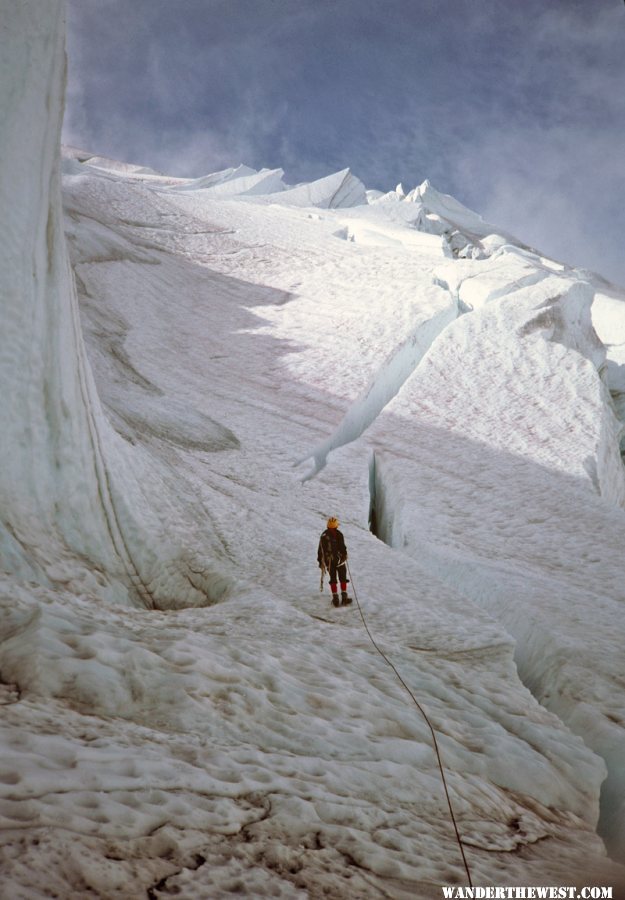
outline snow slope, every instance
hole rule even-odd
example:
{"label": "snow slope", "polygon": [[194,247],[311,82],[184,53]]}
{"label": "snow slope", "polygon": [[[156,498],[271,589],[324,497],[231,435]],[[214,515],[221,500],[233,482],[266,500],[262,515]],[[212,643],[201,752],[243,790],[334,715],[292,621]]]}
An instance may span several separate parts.
{"label": "snow slope", "polygon": [[555,712],[609,763],[610,775],[603,788],[604,803],[600,830],[617,856],[625,846],[623,725],[625,708],[622,679],[623,642],[622,615],[624,597],[620,548],[625,537],[623,472],[618,440],[620,428],[598,370],[602,359],[595,334],[589,326],[592,291],[586,285],[547,275],[539,284],[517,289],[454,323],[431,349],[421,366],[375,426],[372,437],[376,442],[373,500],[379,537],[413,555],[433,574],[456,586],[500,620],[517,641],[516,659],[521,677],[545,706]]}
{"label": "snow slope", "polygon": [[[466,883],[427,724],[370,642],[356,607],[335,611],[319,590],[315,548],[327,514],[338,514],[348,543],[353,583],[368,625],[425,708],[436,730],[474,884],[615,884],[624,869],[608,859],[595,830],[602,800],[601,827],[615,859],[620,853],[623,748],[620,559],[623,488],[618,422],[609,393],[619,391],[614,347],[606,352],[589,325],[594,284],[489,231],[477,217],[429,187],[370,199],[349,171],[292,190],[247,168],[187,182],[71,152],[64,179],[65,236],[61,230],[57,148],[62,82],[62,3],[29,1],[2,9],[11,54],[3,54],[3,116],[1,186],[9,240],[2,245],[3,342],[0,358],[3,437],[0,652],[0,882],[5,897],[277,897],[440,897],[441,884]],[[622,322],[620,301],[611,291],[597,305],[605,331]]]}

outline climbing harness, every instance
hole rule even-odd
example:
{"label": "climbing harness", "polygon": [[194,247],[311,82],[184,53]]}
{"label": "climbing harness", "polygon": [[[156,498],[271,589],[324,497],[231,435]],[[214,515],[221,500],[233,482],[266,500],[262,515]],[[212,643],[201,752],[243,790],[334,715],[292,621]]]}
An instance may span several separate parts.
{"label": "climbing harness", "polygon": [[413,701],[425,720],[430,730],[447,802],[451,819],[470,887],[473,887],[471,875],[453,809],[445,775],[441,756],[435,731],[424,709],[408,686],[395,666],[375,641],[369,629],[361,606],[359,602],[353,578],[347,560],[346,563],[347,569],[352,586],[352,590],[360,616],[368,636],[375,649],[394,673]]}

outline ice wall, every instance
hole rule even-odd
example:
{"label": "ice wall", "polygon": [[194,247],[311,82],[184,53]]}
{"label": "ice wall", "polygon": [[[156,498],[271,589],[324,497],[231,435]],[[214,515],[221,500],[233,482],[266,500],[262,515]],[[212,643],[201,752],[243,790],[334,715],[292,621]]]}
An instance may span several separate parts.
{"label": "ice wall", "polygon": [[0,475],[0,553],[4,567],[29,577],[54,578],[53,570],[69,550],[120,573],[102,505],[93,444],[95,398],[78,331],[76,302],[61,228],[60,179],[56,152],[62,118],[65,71],[64,34],[64,2],[25,0],[21,4],[3,3],[1,64],[0,203],[4,228],[0,251],[0,283],[4,323],[0,338],[0,430],[3,447]]}
{"label": "ice wall", "polygon": [[199,604],[223,591],[225,580],[204,562],[193,567],[204,573],[201,584],[191,585],[174,540],[162,538],[158,511],[151,509],[144,487],[160,498],[165,494],[158,475],[112,431],[103,415],[85,353],[79,324],[76,295],[63,235],[60,189],[60,132],[63,110],[66,60],[64,48],[65,0],[24,0],[18,4],[3,1],[0,40],[0,210],[4,236],[0,246],[0,292],[4,325],[0,335],[0,434],[2,438],[2,465],[0,469],[0,563],[7,572],[45,584],[56,583],[123,601],[134,600],[150,606]]}

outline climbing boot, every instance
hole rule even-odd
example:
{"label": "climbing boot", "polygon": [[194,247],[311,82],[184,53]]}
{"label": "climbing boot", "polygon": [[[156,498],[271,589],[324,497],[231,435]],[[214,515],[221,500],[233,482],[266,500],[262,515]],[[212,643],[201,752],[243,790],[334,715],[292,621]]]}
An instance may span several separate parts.
{"label": "climbing boot", "polygon": [[341,594],[341,605],[348,605],[352,603],[352,598],[348,596],[348,595],[346,591],[342,591]]}
{"label": "climbing boot", "polygon": [[337,594],[333,594],[332,597],[332,603],[334,607],[338,607],[340,604],[339,598],[338,598]]}

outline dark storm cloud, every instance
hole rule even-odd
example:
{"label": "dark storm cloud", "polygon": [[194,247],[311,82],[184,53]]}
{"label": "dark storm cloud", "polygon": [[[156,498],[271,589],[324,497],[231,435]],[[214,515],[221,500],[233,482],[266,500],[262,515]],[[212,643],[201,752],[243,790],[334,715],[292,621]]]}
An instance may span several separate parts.
{"label": "dark storm cloud", "polygon": [[614,0],[523,0],[268,0],[133,0],[69,0],[70,75],[65,140],[96,152],[150,165],[173,174],[197,175],[241,162],[254,166],[283,166],[290,181],[308,180],[349,165],[370,187],[389,188],[401,180],[409,187],[426,177],[496,223],[552,254],[625,281],[621,249],[625,192],[621,159],[625,118],[625,7]]}

